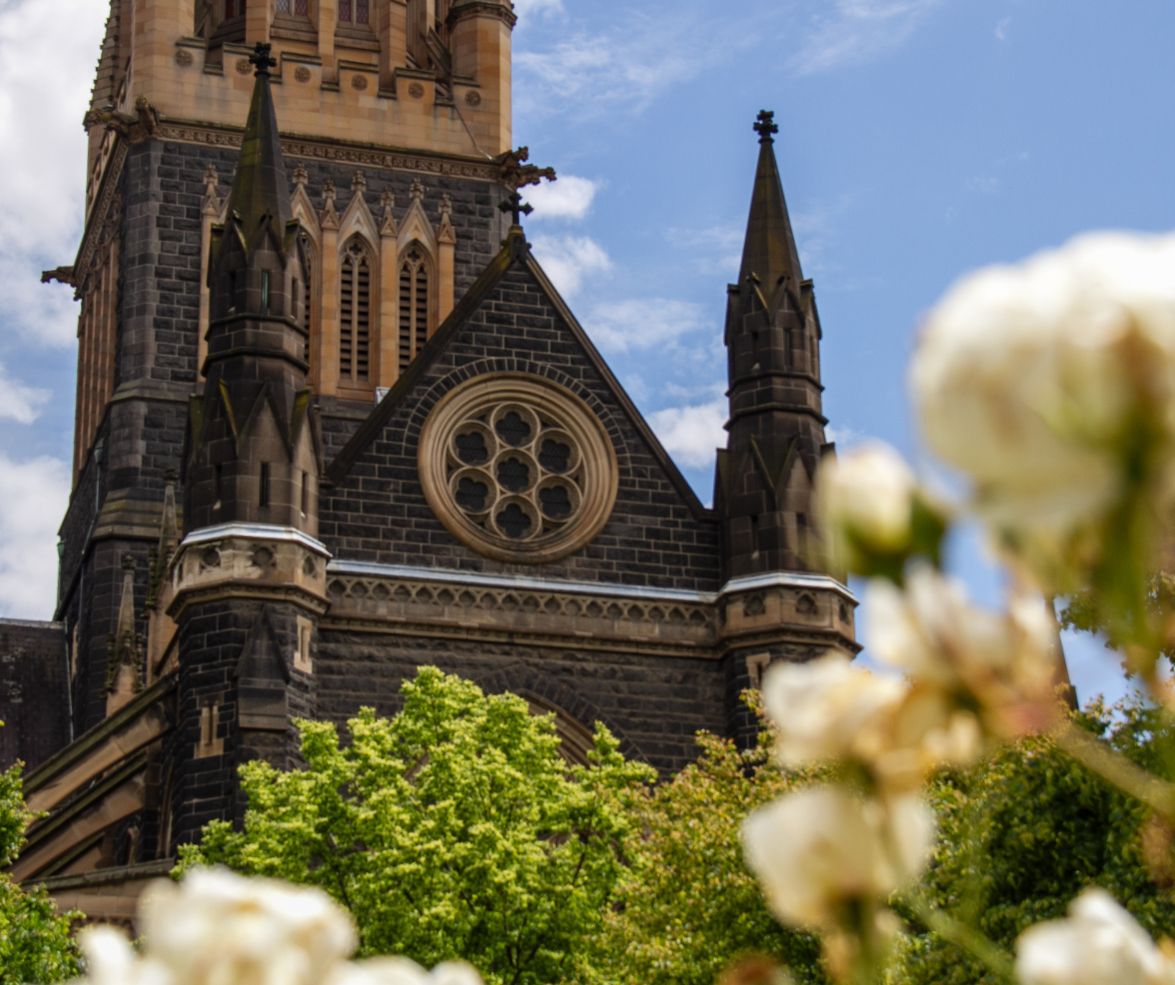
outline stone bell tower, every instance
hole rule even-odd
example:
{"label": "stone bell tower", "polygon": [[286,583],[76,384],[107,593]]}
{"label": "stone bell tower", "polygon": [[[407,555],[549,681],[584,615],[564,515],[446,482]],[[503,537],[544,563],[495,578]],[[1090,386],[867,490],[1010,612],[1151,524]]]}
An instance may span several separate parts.
{"label": "stone bell tower", "polygon": [[[72,283],[81,302],[73,496],[62,530],[59,618],[69,642],[74,735],[99,725],[113,705],[110,681],[145,688],[175,667],[176,636],[167,571],[179,532],[232,522],[277,522],[314,534],[315,471],[296,462],[300,443],[321,431],[323,447],[336,446],[409,365],[499,247],[508,222],[496,209],[523,154],[511,153],[510,46],[515,16],[507,0],[113,0],[85,126],[89,135],[85,230],[75,263],[49,274]],[[129,663],[110,639],[125,637],[127,571],[137,606],[132,634],[145,640],[136,683],[113,671]],[[246,424],[290,445],[292,458],[257,460],[240,444]],[[272,46],[261,116],[250,57],[257,42]],[[209,417],[194,433],[189,429],[189,400],[195,392]],[[282,350],[244,364],[236,358],[242,346],[254,351],[263,343]],[[239,160],[243,122],[250,117],[252,149]],[[313,401],[322,409],[317,432],[310,424]],[[166,478],[186,468],[184,489]],[[196,457],[180,463],[185,439]],[[267,214],[264,228],[247,226]]]}

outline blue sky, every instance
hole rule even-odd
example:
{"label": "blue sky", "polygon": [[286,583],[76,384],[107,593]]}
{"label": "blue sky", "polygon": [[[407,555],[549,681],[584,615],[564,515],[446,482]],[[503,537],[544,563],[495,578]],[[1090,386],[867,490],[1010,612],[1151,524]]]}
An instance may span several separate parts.
{"label": "blue sky", "polygon": [[[710,499],[712,450],[721,440],[724,357],[721,344],[725,284],[735,276],[757,147],[751,124],[759,108],[775,109],[781,129],[776,145],[806,273],[814,278],[822,317],[826,410],[840,446],[880,436],[926,467],[905,397],[904,371],[919,318],[959,274],[981,264],[1014,260],[1095,227],[1158,230],[1175,228],[1175,133],[1170,105],[1175,88],[1175,5],[1168,0],[692,0],[515,0],[521,18],[515,33],[515,135],[539,164],[556,166],[561,182],[530,197],[538,209],[526,225],[537,254],[701,495]],[[103,0],[0,0],[0,261],[0,601],[0,615],[38,618],[52,610],[56,526],[67,496],[73,401],[74,309],[67,290],[38,285],[39,270],[72,262],[78,238],[84,158],[81,126],[105,14]],[[1114,663],[1088,642],[1070,648],[1082,692],[1115,688]],[[958,549],[958,570],[982,598],[995,599],[996,582],[970,536]]]}

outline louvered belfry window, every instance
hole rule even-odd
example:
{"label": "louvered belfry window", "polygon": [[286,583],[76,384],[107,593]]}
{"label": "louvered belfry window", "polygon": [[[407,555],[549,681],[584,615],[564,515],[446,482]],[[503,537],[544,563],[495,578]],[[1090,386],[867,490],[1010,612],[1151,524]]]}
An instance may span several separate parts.
{"label": "louvered belfry window", "polygon": [[413,245],[405,255],[400,267],[399,282],[399,330],[398,361],[401,372],[408,366],[427,338],[429,302],[429,273],[425,256],[417,245]]}
{"label": "louvered belfry window", "polygon": [[372,267],[368,253],[361,241],[356,236],[348,242],[342,257],[340,302],[340,376],[342,382],[366,382],[369,378],[370,328],[371,310],[371,273]]}

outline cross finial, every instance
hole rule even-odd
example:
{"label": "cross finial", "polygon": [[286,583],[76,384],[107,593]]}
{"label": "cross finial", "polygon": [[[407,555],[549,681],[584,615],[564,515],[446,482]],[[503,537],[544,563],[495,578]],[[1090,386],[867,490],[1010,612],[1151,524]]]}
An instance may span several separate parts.
{"label": "cross finial", "polygon": [[277,66],[277,61],[271,57],[271,44],[262,42],[257,42],[248,62],[256,67],[255,76],[260,77],[269,75],[269,68]]}
{"label": "cross finial", "polygon": [[522,216],[531,214],[534,208],[528,203],[524,203],[521,195],[516,189],[508,198],[499,204],[499,209],[504,213],[512,213],[512,226],[521,227]]}
{"label": "cross finial", "polygon": [[760,143],[773,143],[773,135],[779,132],[779,127],[774,121],[774,112],[767,110],[761,110],[758,114],[756,121],[752,128],[759,134]]}

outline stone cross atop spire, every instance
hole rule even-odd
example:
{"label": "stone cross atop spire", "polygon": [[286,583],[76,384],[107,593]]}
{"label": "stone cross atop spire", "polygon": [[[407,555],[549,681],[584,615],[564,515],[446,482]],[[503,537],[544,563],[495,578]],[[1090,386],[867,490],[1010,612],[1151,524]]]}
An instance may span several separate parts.
{"label": "stone cross atop spire", "polygon": [[760,143],[773,143],[773,136],[779,132],[779,126],[774,121],[774,112],[767,110],[760,110],[753,128],[759,135]]}

